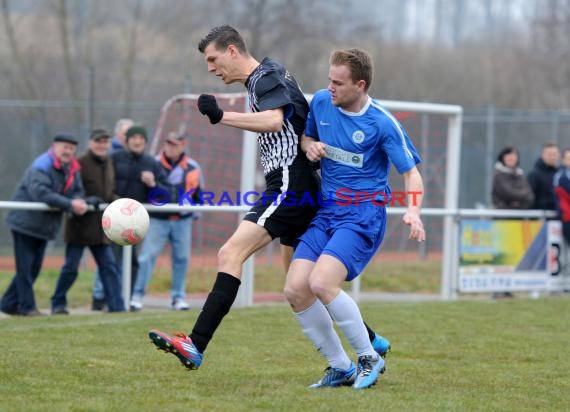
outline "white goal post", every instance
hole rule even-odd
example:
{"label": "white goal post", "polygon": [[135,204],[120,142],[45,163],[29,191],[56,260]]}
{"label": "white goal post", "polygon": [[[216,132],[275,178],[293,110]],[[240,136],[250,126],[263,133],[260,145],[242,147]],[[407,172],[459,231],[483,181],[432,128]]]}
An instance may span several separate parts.
{"label": "white goal post", "polygon": [[[439,104],[386,100],[377,100],[379,104],[391,111],[401,111],[428,114],[442,115],[447,117],[447,150],[445,185],[445,211],[440,209],[424,209],[424,215],[443,216],[444,222],[442,268],[441,281],[441,299],[452,299],[456,297],[456,286],[458,253],[457,249],[458,241],[458,224],[454,221],[458,207],[462,125],[463,107],[456,105]],[[244,132],[242,167],[242,173],[241,190],[251,190],[254,185],[257,143],[255,138],[256,134],[251,132]],[[253,270],[253,257],[246,262],[243,273],[243,286],[236,301],[239,305],[248,306],[253,304],[254,275]],[[352,295],[358,302],[360,293],[360,276],[352,281]],[[406,209],[387,207],[387,214],[402,215]],[[312,94],[305,94],[308,100],[312,100]]]}
{"label": "white goal post", "polygon": [[[456,105],[438,104],[414,102],[383,100],[378,100],[379,104],[391,111],[402,111],[429,114],[443,115],[447,117],[447,137],[446,141],[447,147],[444,206],[447,212],[437,209],[424,209],[421,215],[443,216],[444,221],[441,290],[441,299],[450,299],[455,298],[455,289],[458,254],[457,250],[458,240],[458,226],[454,219],[458,208],[462,129],[463,107]],[[360,279],[358,276],[353,283],[352,293],[355,300],[359,301],[360,285]],[[403,215],[406,209],[400,208],[387,207],[387,214]]]}
{"label": "white goal post", "polygon": [[[379,104],[391,111],[401,111],[428,114],[442,115],[447,117],[447,150],[445,185],[445,205],[446,213],[440,209],[425,210],[425,215],[443,216],[444,222],[441,286],[441,299],[452,299],[456,297],[456,288],[458,253],[458,224],[454,221],[458,207],[461,146],[463,107],[456,105],[438,104],[415,102],[384,100],[377,100]],[[252,190],[254,185],[257,144],[255,138],[256,134],[251,132],[244,132],[243,141],[241,190]],[[253,304],[254,277],[253,269],[254,265],[253,257],[246,262],[243,272],[243,285],[235,302],[241,306],[249,306]],[[360,295],[360,276],[352,281],[352,295],[358,302]],[[387,214],[402,215],[406,212],[404,208],[387,207]],[[305,94],[309,102],[312,98],[312,94]]]}

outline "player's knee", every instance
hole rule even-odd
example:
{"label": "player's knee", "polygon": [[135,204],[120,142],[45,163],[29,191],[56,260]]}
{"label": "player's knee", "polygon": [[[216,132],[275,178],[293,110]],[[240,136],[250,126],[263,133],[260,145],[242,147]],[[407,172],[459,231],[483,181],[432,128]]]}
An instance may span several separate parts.
{"label": "player's knee", "polygon": [[308,302],[312,301],[314,298],[310,291],[307,287],[301,287],[301,285],[297,285],[289,283],[286,283],[284,287],[284,294],[287,300],[293,308],[294,310],[306,307]]}
{"label": "player's knee", "polygon": [[231,257],[231,247],[226,243],[218,250],[217,257],[219,264],[224,264],[230,261]]}
{"label": "player's knee", "polygon": [[316,296],[322,301],[326,302],[330,301],[330,297],[334,294],[334,289],[325,279],[321,278],[312,278],[310,281],[309,286],[312,293]]}
{"label": "player's knee", "polygon": [[239,263],[240,249],[234,244],[230,242],[226,242],[218,251],[217,257],[219,265],[226,265],[230,264]]}
{"label": "player's knee", "polygon": [[285,296],[288,301],[292,304],[294,304],[294,302],[299,300],[300,296],[300,292],[298,288],[297,289],[294,285],[287,283],[286,283],[283,290]]}

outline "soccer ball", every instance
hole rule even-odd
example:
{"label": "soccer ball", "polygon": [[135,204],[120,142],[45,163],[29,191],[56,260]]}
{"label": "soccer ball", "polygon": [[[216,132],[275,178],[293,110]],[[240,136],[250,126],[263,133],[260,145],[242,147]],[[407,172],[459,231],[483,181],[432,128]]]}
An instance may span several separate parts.
{"label": "soccer ball", "polygon": [[123,246],[128,245],[134,245],[142,241],[148,230],[149,224],[149,217],[148,213],[142,204],[134,199],[126,198],[122,198],[116,200],[107,206],[103,213],[102,222],[103,231],[108,238],[115,243]]}

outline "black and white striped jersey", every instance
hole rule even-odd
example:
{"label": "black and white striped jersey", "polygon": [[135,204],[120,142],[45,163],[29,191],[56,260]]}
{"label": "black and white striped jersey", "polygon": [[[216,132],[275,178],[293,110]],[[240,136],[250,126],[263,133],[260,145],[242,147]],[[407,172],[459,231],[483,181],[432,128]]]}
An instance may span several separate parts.
{"label": "black and white striped jersey", "polygon": [[261,161],[265,175],[274,170],[291,165],[299,152],[300,138],[303,132],[309,107],[307,101],[293,76],[278,62],[266,57],[250,75],[245,84],[248,91],[250,108],[252,112],[259,112],[283,107],[284,119],[282,130],[278,132],[266,132],[258,134]]}

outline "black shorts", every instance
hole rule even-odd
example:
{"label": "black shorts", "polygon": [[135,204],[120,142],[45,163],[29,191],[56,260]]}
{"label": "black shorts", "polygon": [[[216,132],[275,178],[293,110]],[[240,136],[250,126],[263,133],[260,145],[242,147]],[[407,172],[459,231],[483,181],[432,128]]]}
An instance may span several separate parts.
{"label": "black shorts", "polygon": [[320,177],[307,160],[298,156],[291,166],[276,170],[265,176],[267,188],[258,198],[255,204],[245,216],[244,220],[250,221],[264,227],[273,239],[280,238],[280,243],[287,246],[296,246],[298,237],[306,231],[311,221],[319,208]]}

